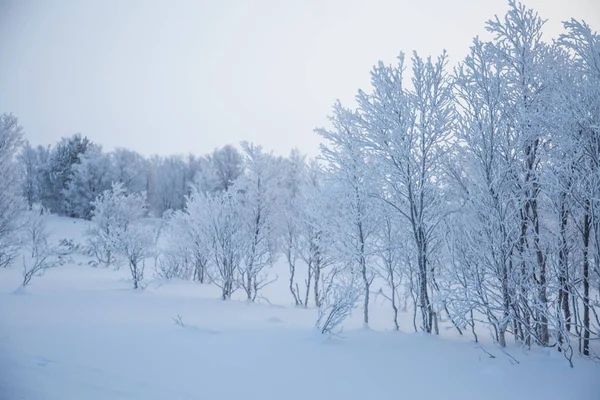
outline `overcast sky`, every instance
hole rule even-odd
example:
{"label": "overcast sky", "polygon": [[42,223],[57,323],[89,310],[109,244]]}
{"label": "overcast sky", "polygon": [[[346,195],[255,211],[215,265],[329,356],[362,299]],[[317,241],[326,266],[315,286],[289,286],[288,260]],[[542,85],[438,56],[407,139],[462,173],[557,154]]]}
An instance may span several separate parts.
{"label": "overcast sky", "polygon": [[[241,140],[253,141],[284,155],[294,146],[311,155],[316,155],[319,139],[312,129],[326,124],[326,117],[336,97],[348,103],[359,88],[368,88],[370,67],[380,59],[390,64],[400,51],[416,50],[425,55],[448,51],[453,63],[466,54],[473,36],[485,34],[484,23],[495,14],[504,14],[508,3],[504,0],[417,0],[361,1],[357,0],[251,1],[49,0],[0,0],[0,112],[12,112],[19,118],[31,143],[47,145],[79,131],[108,150],[117,147],[127,147],[145,154],[206,153],[227,143],[237,144]],[[524,2],[549,20],[545,29],[550,37],[561,32],[561,21],[570,17],[583,18],[596,30],[600,30],[600,0],[530,0]]]}

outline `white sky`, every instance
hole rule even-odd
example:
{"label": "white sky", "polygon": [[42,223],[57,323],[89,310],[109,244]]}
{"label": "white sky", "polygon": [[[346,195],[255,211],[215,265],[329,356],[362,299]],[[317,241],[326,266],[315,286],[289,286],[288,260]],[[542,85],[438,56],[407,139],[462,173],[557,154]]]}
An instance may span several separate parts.
{"label": "white sky", "polygon": [[[293,146],[314,156],[317,152],[319,139],[312,129],[323,125],[336,97],[349,104],[358,88],[368,88],[370,67],[379,59],[391,64],[400,51],[434,55],[446,48],[453,63],[465,56],[474,35],[485,35],[484,23],[495,14],[503,15],[508,6],[505,0],[416,0],[362,1],[358,0],[252,1],[232,0],[214,1],[86,0],[0,0],[0,112],[15,112],[32,144],[49,144],[79,131],[109,150],[115,147],[127,147],[145,154],[206,153],[227,143],[237,144],[241,140],[253,141],[280,154],[286,154]],[[561,30],[561,21],[572,17],[585,19],[596,30],[600,30],[600,0],[527,0],[527,4],[549,20],[546,26],[547,36],[556,36]]]}

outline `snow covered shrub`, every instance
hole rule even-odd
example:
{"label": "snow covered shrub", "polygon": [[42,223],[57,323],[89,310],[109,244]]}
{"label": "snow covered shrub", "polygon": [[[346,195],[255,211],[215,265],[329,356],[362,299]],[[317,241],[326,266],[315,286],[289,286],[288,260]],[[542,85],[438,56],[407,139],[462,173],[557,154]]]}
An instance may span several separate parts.
{"label": "snow covered shrub", "polygon": [[92,203],[93,207],[91,223],[86,233],[89,253],[96,258],[98,262],[106,266],[115,265],[117,260],[117,256],[114,239],[114,234],[117,230],[126,228],[132,220],[140,220],[145,214],[145,198],[143,194],[127,195],[122,183],[114,183],[111,189],[104,192]]}
{"label": "snow covered shrub", "polygon": [[244,290],[249,301],[255,301],[261,289],[275,281],[268,276],[268,270],[276,260],[276,251],[280,234],[278,227],[278,221],[280,208],[279,185],[279,173],[282,163],[271,154],[263,152],[262,147],[245,142],[241,142],[245,155],[246,173],[238,178],[233,188],[238,194],[237,206],[239,210],[241,229],[245,232],[244,237],[247,241],[243,261],[240,265],[239,272],[240,277],[239,281],[240,285]]}
{"label": "snow covered shrub", "polygon": [[359,282],[359,274],[354,271],[341,271],[338,273],[333,272],[329,280],[329,284],[325,287],[322,300],[318,309],[318,317],[316,325],[321,334],[325,334],[329,336],[339,335],[342,330],[341,324],[350,315],[361,295],[361,286]]}
{"label": "snow covered shrub", "polygon": [[222,290],[222,300],[230,299],[232,295],[239,287],[238,276],[240,266],[245,250],[246,239],[243,232],[240,228],[241,224],[237,197],[229,192],[224,192],[216,196],[199,195],[194,201],[199,201],[206,211],[207,232],[212,256],[212,267],[208,272],[211,281]]}
{"label": "snow covered shrub", "polygon": [[127,194],[121,183],[114,183],[111,190],[104,191],[94,202],[90,227],[87,233],[90,252],[95,255],[98,261],[108,266],[120,260],[127,261],[131,272],[134,288],[138,289],[138,283],[143,279],[144,265],[144,260],[151,256],[154,239],[153,228],[143,223],[142,219],[146,215],[147,211],[145,194]]}
{"label": "snow covered shrub", "polygon": [[162,253],[157,261],[157,274],[161,277],[166,279],[177,277],[184,279],[192,279],[204,283],[207,278],[207,270],[211,253],[211,238],[209,234],[207,221],[209,221],[204,201],[200,199],[203,195],[196,193],[187,198],[185,211],[176,211],[166,220],[165,238]]}
{"label": "snow covered shrub", "polygon": [[47,226],[47,217],[49,213],[46,209],[38,205],[34,205],[32,210],[29,213],[26,225],[26,247],[30,253],[24,256],[23,265],[23,277],[22,286],[28,285],[33,277],[43,275],[46,270],[59,266],[64,262],[64,258],[69,254],[69,250],[65,247],[61,245],[56,246],[50,245],[48,241],[49,233]]}
{"label": "snow covered shrub", "polygon": [[189,242],[184,234],[183,223],[186,218],[186,214],[182,211],[168,211],[163,214],[162,223],[164,227],[163,239],[159,245],[157,242],[157,253],[155,267],[155,276],[159,279],[169,279],[178,278],[188,280],[191,275],[191,263],[189,259]]}
{"label": "snow covered shrub", "polygon": [[157,258],[155,276],[159,279],[172,279],[177,278],[184,279],[188,279],[190,274],[189,271],[189,263],[185,256],[180,254],[176,251],[164,250]]}
{"label": "snow covered shrub", "polygon": [[139,223],[133,223],[122,229],[115,230],[114,235],[114,247],[119,255],[123,256],[127,260],[130,270],[134,289],[138,289],[139,282],[143,280],[145,265],[144,261],[153,254],[152,247],[154,236],[152,228]]}

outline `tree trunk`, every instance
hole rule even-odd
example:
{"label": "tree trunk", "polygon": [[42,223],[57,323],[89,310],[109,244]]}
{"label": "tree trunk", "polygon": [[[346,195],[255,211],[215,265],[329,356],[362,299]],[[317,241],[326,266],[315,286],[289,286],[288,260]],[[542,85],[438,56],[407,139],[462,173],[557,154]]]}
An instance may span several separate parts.
{"label": "tree trunk", "polygon": [[[506,347],[506,340],[505,335],[507,327],[509,323],[509,316],[510,304],[511,304],[509,292],[508,271],[509,266],[507,265],[505,260],[503,260],[502,271],[502,285],[503,307],[504,307],[503,314],[503,320],[500,324],[499,328],[498,337],[499,343],[501,347]],[[511,265],[510,261],[508,265]]]}
{"label": "tree trunk", "polygon": [[252,286],[253,288],[252,281],[252,273],[251,268],[249,268],[247,274],[247,283],[246,281],[247,289],[246,287],[247,299],[248,301],[252,301]]}
{"label": "tree trunk", "polygon": [[418,232],[419,242],[419,293],[422,318],[423,330],[428,333],[432,333],[432,311],[427,288],[427,266],[426,249],[424,241],[424,236],[423,229],[420,227]]}
{"label": "tree trunk", "polygon": [[[537,203],[537,199],[534,199],[532,203],[532,210],[535,234],[534,240],[537,262],[537,266],[539,271],[538,288],[539,291],[538,298],[540,302],[541,310],[538,317],[538,333],[540,342],[544,346],[548,346],[549,342],[548,314],[547,303],[548,302],[547,295],[546,261],[540,244],[540,234],[539,219]],[[537,184],[534,184],[536,194],[539,189]]]}
{"label": "tree trunk", "polygon": [[564,316],[565,326],[568,333],[571,329],[571,316],[569,300],[568,252],[566,232],[568,223],[568,212],[566,208],[566,194],[563,192],[561,200],[560,218],[561,224],[560,229],[559,262],[559,282],[560,286],[559,293],[559,304]]}
{"label": "tree trunk", "polygon": [[364,294],[363,317],[363,323],[364,327],[368,327],[369,319],[369,305],[370,287],[370,283],[367,274],[367,268],[365,256],[365,240],[363,230],[362,223],[359,223],[358,225],[360,245],[360,257],[361,273],[363,281],[364,287]]}
{"label": "tree trunk", "polygon": [[399,330],[398,317],[398,307],[396,304],[396,287],[394,279],[393,270],[391,264],[389,267],[388,265],[390,275],[391,291],[391,299],[394,316],[393,318],[395,330]]}
{"label": "tree trunk", "polygon": [[308,300],[309,300],[311,284],[312,274],[310,271],[310,265],[309,268],[309,274],[307,280],[305,281],[306,283],[306,291],[304,305],[305,308],[308,307]]}
{"label": "tree trunk", "polygon": [[297,289],[298,285],[294,286],[295,270],[295,262],[291,260],[291,255],[290,257],[288,253],[288,262],[290,274],[289,285],[289,289],[294,298],[295,306],[297,306],[301,305],[301,302],[299,298],[299,293],[297,293]]}
{"label": "tree trunk", "polygon": [[318,262],[315,262],[314,271],[314,292],[315,306],[318,307],[320,306],[320,293],[319,289],[320,273],[320,266]]}
{"label": "tree trunk", "polygon": [[589,246],[591,227],[590,212],[590,203],[588,199],[585,206],[585,212],[583,225],[583,340],[582,351],[583,355],[588,356],[589,354],[590,330],[590,307],[589,284]]}

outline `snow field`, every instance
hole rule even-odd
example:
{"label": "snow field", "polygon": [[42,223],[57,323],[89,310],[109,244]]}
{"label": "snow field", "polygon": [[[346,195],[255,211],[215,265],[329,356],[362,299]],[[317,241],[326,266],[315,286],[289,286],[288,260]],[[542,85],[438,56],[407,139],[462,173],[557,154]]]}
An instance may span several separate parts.
{"label": "snow field", "polygon": [[[554,349],[526,351],[514,346],[507,349],[519,364],[488,342],[484,334],[482,345],[473,343],[468,337],[458,338],[452,329],[443,329],[440,337],[412,333],[412,312],[402,313],[401,326],[405,332],[383,331],[392,327],[389,306],[379,301],[372,301],[372,330],[361,329],[361,314],[358,308],[344,327],[343,337],[328,339],[315,331],[316,310],[291,306],[283,262],[273,268],[280,278],[263,293],[272,304],[249,304],[242,300],[220,301],[218,288],[185,281],[159,281],[148,279],[146,290],[132,291],[127,269],[114,270],[87,266],[83,257],[33,280],[26,289],[15,292],[21,278],[18,266],[0,272],[0,399],[80,399],[332,399],[453,398],[470,399],[599,399],[600,392],[600,364],[577,358],[573,370]],[[80,241],[85,222],[53,217],[54,235]],[[152,276],[151,266],[147,266],[147,278]],[[184,326],[174,323],[179,315]]]}

